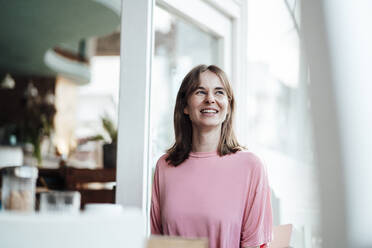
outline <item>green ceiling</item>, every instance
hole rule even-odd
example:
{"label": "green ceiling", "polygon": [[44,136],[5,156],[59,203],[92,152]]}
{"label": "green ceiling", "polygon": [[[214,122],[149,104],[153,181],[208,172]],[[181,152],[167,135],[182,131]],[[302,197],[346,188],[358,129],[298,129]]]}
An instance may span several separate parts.
{"label": "green ceiling", "polygon": [[0,72],[5,73],[9,72],[16,74],[39,75],[49,76],[57,74],[44,63],[44,56],[47,50],[60,45],[63,47],[77,47],[79,41],[88,37],[105,35],[110,33],[117,29],[120,24],[120,0],[39,0],[0,0]]}

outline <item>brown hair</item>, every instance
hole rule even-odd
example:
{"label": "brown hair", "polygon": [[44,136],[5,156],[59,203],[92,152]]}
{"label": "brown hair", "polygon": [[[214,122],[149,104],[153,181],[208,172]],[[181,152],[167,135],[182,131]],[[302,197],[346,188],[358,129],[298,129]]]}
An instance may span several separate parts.
{"label": "brown hair", "polygon": [[175,108],[174,111],[174,120],[175,142],[173,146],[167,150],[168,157],[167,155],[166,161],[172,165],[177,166],[187,159],[192,148],[192,124],[188,115],[184,114],[184,109],[187,105],[187,101],[189,97],[197,88],[200,84],[200,74],[208,70],[216,74],[219,78],[224,86],[228,97],[230,110],[227,115],[225,120],[222,124],[220,141],[218,147],[218,154],[221,156],[236,152],[243,149],[243,147],[239,145],[233,130],[233,123],[235,102],[234,99],[233,92],[227,77],[223,70],[214,65],[206,66],[208,65],[198,65],[191,70],[185,77],[183,80],[177,95]]}

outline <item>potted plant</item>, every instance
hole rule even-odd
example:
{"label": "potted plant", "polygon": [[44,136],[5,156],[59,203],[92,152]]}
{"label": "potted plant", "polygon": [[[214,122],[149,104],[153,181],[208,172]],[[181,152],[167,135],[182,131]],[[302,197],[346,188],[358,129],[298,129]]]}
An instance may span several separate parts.
{"label": "potted plant", "polygon": [[109,140],[102,135],[101,134],[88,138],[87,141],[94,141],[103,140],[106,142],[103,146],[103,160],[104,168],[116,168],[117,146],[117,129],[113,121],[106,115],[102,117],[101,116],[102,125],[107,135],[104,136],[108,136]]}

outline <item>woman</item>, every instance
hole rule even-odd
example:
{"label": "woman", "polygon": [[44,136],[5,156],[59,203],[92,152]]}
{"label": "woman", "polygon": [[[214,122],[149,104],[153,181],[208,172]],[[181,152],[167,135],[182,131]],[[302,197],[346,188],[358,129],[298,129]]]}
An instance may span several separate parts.
{"label": "woman", "polygon": [[151,216],[151,233],[156,234],[187,237],[191,238],[200,237],[207,237],[209,241],[209,248],[266,247],[271,240],[272,234],[272,220],[269,185],[265,170],[259,159],[253,154],[243,150],[236,140],[233,130],[234,100],[232,89],[224,72],[216,66],[199,65],[191,70],[183,80],[177,96],[174,114],[175,144],[159,160],[156,167],[152,193]]}

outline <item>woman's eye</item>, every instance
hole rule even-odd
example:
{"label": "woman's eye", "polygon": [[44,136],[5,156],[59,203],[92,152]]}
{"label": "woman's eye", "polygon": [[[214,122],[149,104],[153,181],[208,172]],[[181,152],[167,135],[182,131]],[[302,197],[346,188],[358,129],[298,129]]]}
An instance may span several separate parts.
{"label": "woman's eye", "polygon": [[206,94],[206,92],[204,91],[197,91],[196,93],[197,95],[202,94]]}
{"label": "woman's eye", "polygon": [[224,91],[216,91],[216,94],[220,95],[224,95]]}

